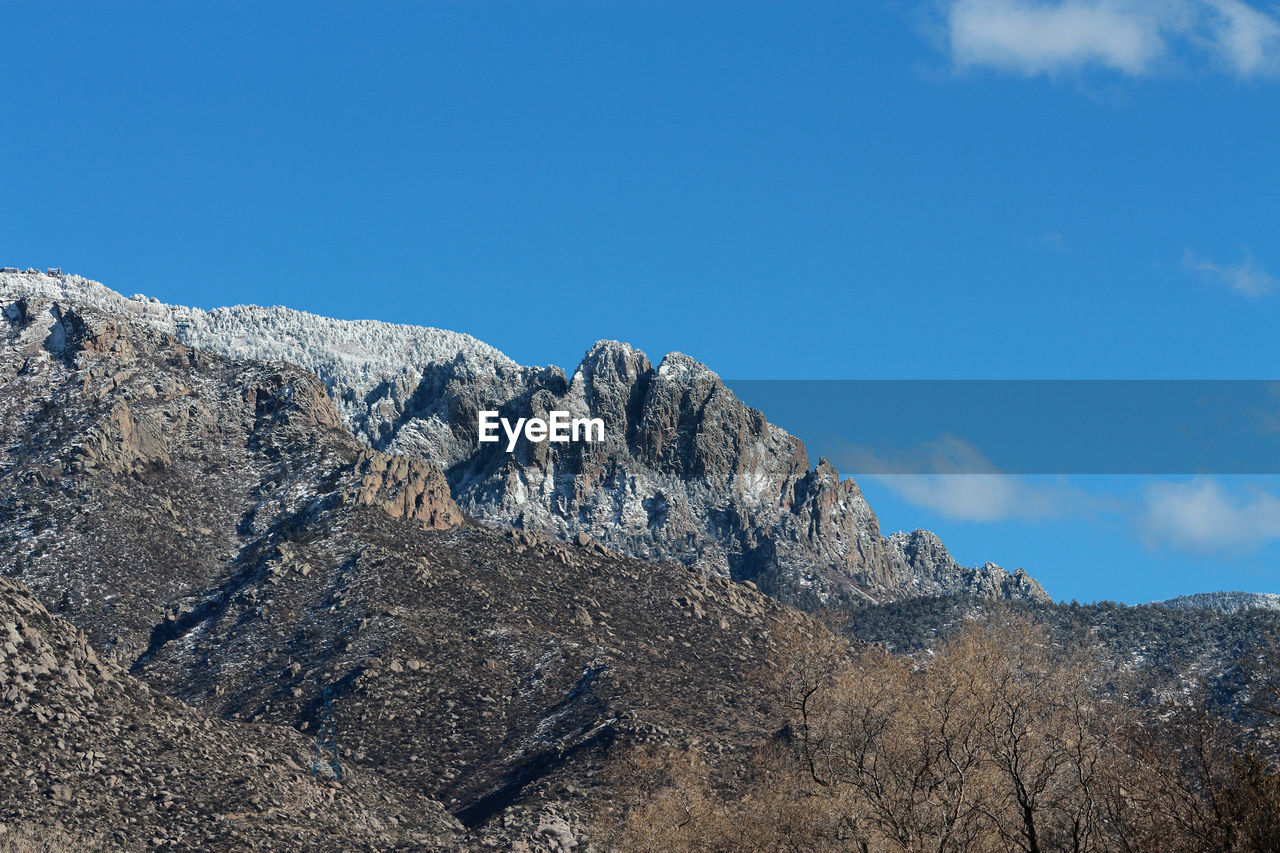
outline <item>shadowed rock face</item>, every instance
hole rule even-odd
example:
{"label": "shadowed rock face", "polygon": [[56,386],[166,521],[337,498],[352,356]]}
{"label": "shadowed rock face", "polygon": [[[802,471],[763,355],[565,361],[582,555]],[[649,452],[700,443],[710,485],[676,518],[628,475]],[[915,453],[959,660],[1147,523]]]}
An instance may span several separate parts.
{"label": "shadowed rock face", "polygon": [[0,563],[18,572],[37,594],[57,604],[59,614],[88,626],[96,643],[130,661],[147,646],[153,625],[180,616],[191,593],[233,577],[250,541],[283,522],[301,524],[328,506],[351,503],[437,530],[463,522],[440,470],[426,461],[370,451],[351,436],[319,381],[310,373],[283,363],[236,362],[187,347],[155,328],[49,300],[26,300],[6,312],[0,343],[0,441],[5,449],[0,469]]}
{"label": "shadowed rock face", "polygon": [[0,751],[0,787],[4,788],[0,841],[7,849],[112,850],[195,849],[461,849],[462,827],[437,803],[416,792],[387,785],[373,770],[356,769],[341,788],[325,785],[311,776],[311,739],[287,728],[234,723],[215,718],[159,693],[95,652],[83,633],[53,615],[20,582],[0,576]]}
{"label": "shadowed rock face", "polygon": [[[642,352],[620,342],[597,342],[568,379],[559,368],[524,368],[477,340],[451,332],[362,321],[346,323],[278,308],[239,307],[205,312],[120,296],[83,278],[0,274],[0,292],[13,307],[40,299],[69,307],[90,305],[112,323],[125,318],[172,332],[178,319],[188,324],[181,335],[188,343],[229,355],[253,358],[287,358],[320,377],[342,420],[358,438],[380,451],[428,460],[444,469],[455,502],[470,517],[571,539],[582,531],[617,552],[649,560],[674,560],[710,575],[752,580],[782,600],[808,605],[829,597],[884,601],[923,595],[965,594],[983,597],[1049,599],[1038,583],[1023,571],[1012,574],[990,563],[973,569],[959,567],[936,538],[924,531],[884,538],[875,515],[853,482],[845,480],[823,459],[812,470],[803,443],[743,404],[708,367],[681,353],[668,354],[656,368]],[[522,438],[512,454],[502,445],[478,443],[477,422],[481,410],[497,410],[512,420],[561,410],[606,421],[606,441],[594,444],[530,443]],[[419,513],[378,485],[379,503]],[[68,326],[61,339],[85,337]],[[111,347],[109,331],[97,348]]]}

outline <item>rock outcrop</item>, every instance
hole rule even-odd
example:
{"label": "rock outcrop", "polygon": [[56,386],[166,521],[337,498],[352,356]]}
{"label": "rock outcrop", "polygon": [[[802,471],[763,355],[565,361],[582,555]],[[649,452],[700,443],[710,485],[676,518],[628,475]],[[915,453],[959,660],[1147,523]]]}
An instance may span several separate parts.
{"label": "rock outcrop", "polygon": [[463,522],[463,515],[452,499],[448,482],[438,467],[419,459],[402,456],[392,456],[375,451],[362,453],[355,470],[360,479],[351,497],[358,506],[376,506],[392,517],[416,522],[427,528],[444,529],[455,527]]}
{"label": "rock outcrop", "polygon": [[906,567],[903,583],[914,584],[915,592],[922,596],[960,595],[985,600],[1024,600],[1044,602],[1048,600],[1038,582],[1021,568],[1011,573],[989,561],[978,568],[963,567],[954,560],[938,537],[927,530],[918,530],[911,533],[896,533],[888,537],[888,544],[894,556],[894,562]]}

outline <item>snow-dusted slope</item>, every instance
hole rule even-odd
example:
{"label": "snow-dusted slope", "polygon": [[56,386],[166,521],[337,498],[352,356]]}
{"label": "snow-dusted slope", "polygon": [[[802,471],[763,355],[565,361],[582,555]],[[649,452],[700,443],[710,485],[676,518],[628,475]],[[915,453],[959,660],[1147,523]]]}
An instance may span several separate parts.
{"label": "snow-dusted slope", "polygon": [[[288,361],[318,374],[355,436],[378,449],[420,455],[445,469],[458,504],[475,518],[568,536],[585,532],[620,552],[652,560],[673,559],[708,573],[752,580],[785,599],[822,600],[831,594],[879,599],[957,593],[983,597],[1048,598],[1035,579],[988,564],[978,569],[959,567],[931,533],[885,538],[857,486],[824,461],[811,469],[803,443],[743,404],[707,366],[681,353],[670,353],[656,366],[628,344],[603,340],[591,348],[570,378],[557,367],[522,367],[492,347],[460,333],[372,321],[341,321],[284,308],[240,306],[209,311],[167,305],[141,296],[126,298],[95,282],[74,276],[0,272],[0,303],[28,302],[78,306],[149,323],[189,345],[236,358]],[[558,409],[605,419],[607,439],[601,444],[534,445],[522,439],[514,453],[477,441],[478,411],[493,408],[517,417]]]}
{"label": "snow-dusted slope", "polygon": [[[323,381],[356,436],[373,445],[387,445],[388,417],[394,419],[431,366],[463,364],[488,380],[518,388],[539,370],[521,367],[497,349],[466,334],[446,330],[368,320],[338,320],[283,307],[237,306],[209,310],[169,305],[140,294],[127,298],[99,283],[79,276],[0,272],[0,292],[7,301],[26,295],[75,304],[146,321],[194,346],[232,357],[290,362],[314,372]],[[412,429],[414,449],[446,466],[460,450],[450,435],[436,423],[434,429]]]}
{"label": "snow-dusted slope", "polygon": [[1203,609],[1226,614],[1230,614],[1252,609],[1259,609],[1280,611],[1280,594],[1233,591],[1219,591],[1181,596],[1171,599],[1153,603],[1157,606],[1179,609]]}
{"label": "snow-dusted slope", "polygon": [[0,273],[0,292],[8,296],[36,295],[146,320],[174,334],[178,323],[187,322],[191,344],[224,350],[228,356],[288,361],[315,371],[329,370],[339,384],[354,387],[371,376],[399,369],[405,365],[451,360],[460,353],[475,364],[511,369],[519,366],[497,349],[466,334],[446,330],[368,320],[338,320],[283,307],[237,306],[209,310],[169,305],[137,293],[129,299],[95,281],[76,276],[23,273]]}

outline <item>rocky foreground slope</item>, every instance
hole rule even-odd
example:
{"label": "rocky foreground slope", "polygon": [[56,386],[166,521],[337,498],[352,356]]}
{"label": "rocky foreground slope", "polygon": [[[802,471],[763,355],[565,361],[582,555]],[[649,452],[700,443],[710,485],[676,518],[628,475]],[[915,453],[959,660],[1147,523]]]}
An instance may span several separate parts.
{"label": "rocky foreground slope", "polygon": [[[703,747],[731,763],[768,732],[772,631],[788,611],[753,588],[667,561],[641,561],[611,551],[585,534],[571,545],[533,532],[477,526],[460,511],[439,468],[417,456],[383,453],[355,440],[316,377],[287,363],[235,360],[188,346],[156,325],[64,301],[26,297],[6,303],[0,331],[0,485],[0,649],[0,755],[6,756],[0,818],[6,832],[67,835],[70,849],[88,849],[90,828],[111,849],[447,849],[586,850],[601,802],[600,768],[622,746],[654,740]],[[309,743],[323,721],[328,692],[344,781],[339,793],[309,772]]]}
{"label": "rocky foreground slope", "polygon": [[353,768],[342,785],[318,784],[311,775],[312,743],[305,735],[276,726],[232,724],[210,716],[154,690],[95,652],[83,633],[50,613],[18,580],[0,577],[0,792],[0,849],[60,850],[337,849],[364,850],[411,846],[423,849],[460,849],[464,829],[437,803],[411,788],[390,785],[373,770]]}
{"label": "rocky foreground slope", "polygon": [[[518,365],[493,348],[459,333],[367,321],[339,321],[281,308],[239,307],[200,311],[122,295],[79,277],[0,273],[0,298],[12,313],[18,300],[91,311],[179,338],[191,346],[233,358],[289,361],[318,375],[350,432],[372,449],[422,458],[443,469],[458,507],[473,517],[569,540],[581,531],[614,551],[647,560],[674,560],[708,575],[751,581],[783,600],[808,604],[830,598],[880,601],[956,593],[985,598],[1049,600],[1041,586],[1023,570],[1010,573],[993,564],[971,569],[957,564],[937,538],[925,530],[885,537],[857,486],[823,460],[811,469],[803,443],[736,399],[710,368],[681,353],[668,354],[656,367],[643,353],[625,344],[603,340],[592,347],[570,377],[557,367],[533,368]],[[606,420],[606,442],[592,445],[519,444],[514,453],[476,441],[477,412],[493,408],[512,418],[562,410]]]}

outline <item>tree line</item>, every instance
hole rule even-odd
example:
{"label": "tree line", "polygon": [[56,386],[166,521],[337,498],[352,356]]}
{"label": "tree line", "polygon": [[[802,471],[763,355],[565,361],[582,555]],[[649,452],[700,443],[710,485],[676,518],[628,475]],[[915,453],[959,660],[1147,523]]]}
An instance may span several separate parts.
{"label": "tree line", "polygon": [[653,745],[623,752],[610,767],[617,807],[602,828],[613,850],[705,853],[762,851],[842,851],[920,853],[1151,851],[1200,853],[1280,850],[1280,778],[1272,751],[1280,709],[1280,661],[1264,645],[1248,651],[1253,676],[1249,695],[1256,722],[1247,727],[1215,705],[1209,693],[1190,686],[1159,701],[1126,676],[1086,635],[1068,642],[1026,614],[1000,608],[961,623],[927,654],[904,656],[845,636],[798,615],[775,634],[779,651],[768,677],[776,700],[777,734],[755,748],[749,766],[727,769],[695,750]]}

